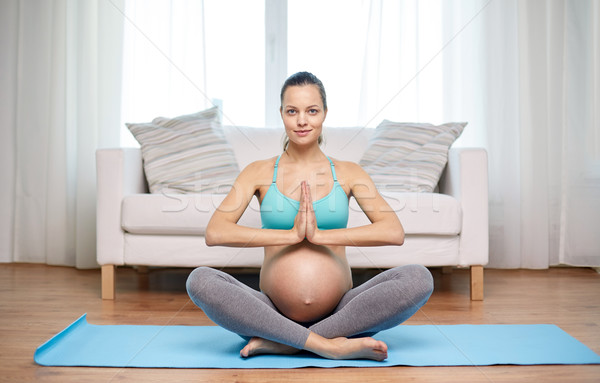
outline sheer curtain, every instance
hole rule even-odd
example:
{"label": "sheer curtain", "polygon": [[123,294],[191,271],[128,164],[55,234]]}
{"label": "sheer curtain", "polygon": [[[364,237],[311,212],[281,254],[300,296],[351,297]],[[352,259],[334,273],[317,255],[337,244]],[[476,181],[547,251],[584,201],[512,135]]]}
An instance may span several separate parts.
{"label": "sheer curtain", "polygon": [[520,260],[516,257],[505,260],[500,265],[531,267],[544,267],[549,264],[600,265],[600,238],[597,231],[600,226],[600,65],[600,6],[597,1],[518,2],[519,46],[519,84],[520,168]]}
{"label": "sheer curtain", "polygon": [[123,10],[126,20],[124,27],[124,47],[122,101],[122,142],[124,146],[138,146],[137,142],[125,127],[125,122],[140,122],[149,121],[158,116],[173,116],[187,114],[209,107],[210,100],[207,95],[206,63],[205,18],[203,1],[178,1],[151,0],[137,1],[127,0]]}
{"label": "sheer curtain", "polygon": [[0,79],[2,88],[0,152],[2,156],[0,171],[4,186],[0,191],[0,262],[29,262],[76,266],[81,268],[96,267],[95,244],[95,150],[99,147],[119,145],[120,78],[122,39],[122,17],[114,6],[118,1],[73,0],[51,1],[2,1],[0,7],[0,48],[3,52]]}
{"label": "sheer curtain", "polygon": [[[456,145],[485,147],[489,153],[490,195],[490,267],[541,268],[559,264],[600,266],[600,114],[600,4],[593,0],[518,0],[346,1],[288,0],[288,71],[312,70],[327,86],[330,108],[328,126],[360,125],[374,127],[383,119],[427,122],[466,121],[470,123]],[[0,262],[32,262],[95,267],[95,148],[119,145],[121,121],[144,121],[155,116],[194,112],[216,98],[223,100],[227,124],[259,125],[264,118],[265,2],[240,2],[234,15],[224,2],[161,2],[160,13],[142,20],[143,2],[118,0],[1,1],[0,5],[0,84],[4,92],[0,93],[0,175],[6,186],[0,190]],[[129,39],[134,35],[152,48],[153,62],[125,60],[124,76],[129,88],[121,88],[123,43],[129,55],[133,50]],[[144,115],[129,106],[147,104],[126,89],[142,89],[160,101]],[[188,94],[186,105],[162,98],[167,88],[170,94]],[[156,68],[153,78],[134,77],[143,67]],[[187,25],[195,32],[184,36],[179,28]],[[125,99],[121,120],[121,93]],[[168,28],[154,35],[157,26]],[[245,33],[236,32],[241,24]]]}
{"label": "sheer curtain", "polygon": [[121,130],[121,142],[123,146],[139,146],[126,127],[124,123],[149,121],[158,116],[175,116],[193,113],[216,104],[222,107],[224,123],[232,125],[243,124],[257,126],[264,125],[265,61],[265,8],[264,1],[229,0],[124,0],[124,43]]}
{"label": "sheer curtain", "polygon": [[488,150],[490,183],[490,267],[511,268],[541,268],[562,264],[588,266],[600,265],[600,149],[600,31],[600,4],[592,0],[545,1],[541,0],[513,1],[470,0],[429,2],[380,0],[364,4],[354,28],[364,31],[355,41],[359,54],[363,57],[361,70],[344,78],[360,78],[356,120],[361,124],[372,126],[383,120],[437,122],[468,120],[469,124],[456,146],[483,146]]}
{"label": "sheer curtain", "polygon": [[597,230],[600,224],[600,122],[598,115],[600,108],[599,48],[600,44],[600,9],[597,1],[530,1],[492,2],[481,14],[483,27],[480,31],[485,43],[479,57],[482,67],[476,80],[483,85],[477,96],[485,103],[477,128],[487,133],[480,140],[488,150],[490,161],[490,266],[516,268],[545,268],[552,265],[600,266],[600,240]]}

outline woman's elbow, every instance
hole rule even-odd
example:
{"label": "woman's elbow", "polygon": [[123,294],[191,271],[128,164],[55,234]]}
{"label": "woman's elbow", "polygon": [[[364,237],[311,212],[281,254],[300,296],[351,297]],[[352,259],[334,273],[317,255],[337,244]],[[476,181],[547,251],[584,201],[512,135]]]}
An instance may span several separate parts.
{"label": "woman's elbow", "polygon": [[403,245],[405,237],[404,228],[398,220],[390,222],[385,222],[379,230],[379,234],[381,237],[382,245],[392,245],[399,246]]}
{"label": "woman's elbow", "polygon": [[205,242],[207,246],[211,247],[219,244],[219,235],[217,230],[215,230],[214,225],[209,224],[206,229],[205,234]]}
{"label": "woman's elbow", "polygon": [[402,230],[398,231],[393,236],[395,245],[399,246],[403,245],[405,237],[404,231]]}
{"label": "woman's elbow", "polygon": [[403,228],[401,225],[400,227],[395,229],[390,233],[390,237],[394,245],[400,246],[403,245],[405,237],[405,233]]}

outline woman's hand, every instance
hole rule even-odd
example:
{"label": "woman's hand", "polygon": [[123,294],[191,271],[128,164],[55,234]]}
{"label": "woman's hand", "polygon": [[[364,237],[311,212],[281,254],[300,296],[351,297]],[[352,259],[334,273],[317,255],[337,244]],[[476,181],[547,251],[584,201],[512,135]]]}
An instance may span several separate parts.
{"label": "woman's hand", "polygon": [[303,241],[306,237],[306,232],[307,210],[307,203],[304,190],[305,181],[302,181],[301,187],[301,191],[300,204],[299,209],[294,221],[294,225],[291,231],[294,233],[294,237],[297,241],[296,243]]}
{"label": "woman's hand", "polygon": [[292,230],[295,239],[299,242],[306,239],[314,244],[319,231],[317,225],[312,203],[309,186],[306,181],[302,181],[301,186],[300,206],[294,222],[294,226]]}
{"label": "woman's hand", "polygon": [[316,220],[316,217],[314,212],[312,200],[310,192],[310,188],[307,182],[303,182],[302,185],[303,192],[302,194],[303,198],[306,202],[306,237],[309,242],[316,244],[316,239],[318,235],[319,231]]}

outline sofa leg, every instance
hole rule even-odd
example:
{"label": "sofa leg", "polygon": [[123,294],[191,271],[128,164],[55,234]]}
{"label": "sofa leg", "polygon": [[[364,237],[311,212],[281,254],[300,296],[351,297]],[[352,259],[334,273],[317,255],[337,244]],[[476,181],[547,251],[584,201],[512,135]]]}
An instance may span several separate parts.
{"label": "sofa leg", "polygon": [[102,299],[107,300],[114,300],[115,296],[115,265],[102,265],[101,272],[101,283]]}
{"label": "sofa leg", "polygon": [[476,301],[482,301],[484,298],[484,270],[483,266],[479,265],[474,265],[470,267],[470,284],[471,300]]}

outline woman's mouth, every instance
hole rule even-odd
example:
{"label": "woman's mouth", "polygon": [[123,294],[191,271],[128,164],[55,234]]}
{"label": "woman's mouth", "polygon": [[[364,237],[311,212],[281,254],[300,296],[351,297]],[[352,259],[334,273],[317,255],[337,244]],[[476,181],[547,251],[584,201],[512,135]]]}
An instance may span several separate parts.
{"label": "woman's mouth", "polygon": [[295,130],[294,132],[298,135],[302,137],[307,135],[313,130],[308,129],[306,130]]}

